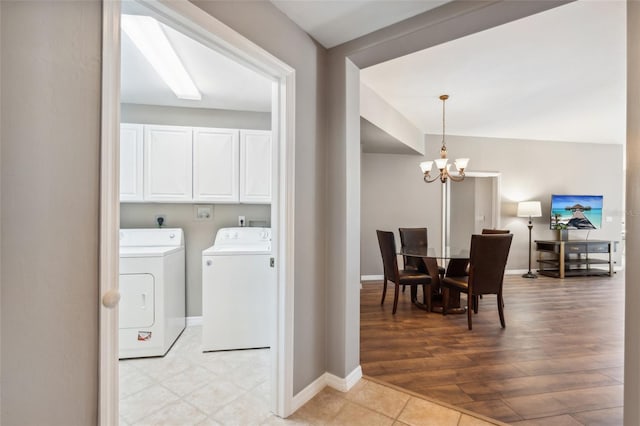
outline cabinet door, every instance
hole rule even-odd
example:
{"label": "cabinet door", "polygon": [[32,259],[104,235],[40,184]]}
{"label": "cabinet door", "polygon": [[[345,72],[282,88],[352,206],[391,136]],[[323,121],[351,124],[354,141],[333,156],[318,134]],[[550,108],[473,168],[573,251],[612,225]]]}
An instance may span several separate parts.
{"label": "cabinet door", "polygon": [[205,201],[219,203],[239,203],[239,131],[234,129],[194,128],[194,138],[193,181],[194,197],[195,201]]}
{"label": "cabinet door", "polygon": [[270,203],[272,192],[272,146],[271,131],[266,131],[240,130],[240,202],[245,203]]}
{"label": "cabinet door", "polygon": [[146,201],[192,201],[193,197],[192,190],[192,131],[191,127],[166,126],[145,126],[144,139],[144,197]]}
{"label": "cabinet door", "polygon": [[124,202],[129,201],[143,201],[143,125],[122,123],[120,127],[120,201]]}

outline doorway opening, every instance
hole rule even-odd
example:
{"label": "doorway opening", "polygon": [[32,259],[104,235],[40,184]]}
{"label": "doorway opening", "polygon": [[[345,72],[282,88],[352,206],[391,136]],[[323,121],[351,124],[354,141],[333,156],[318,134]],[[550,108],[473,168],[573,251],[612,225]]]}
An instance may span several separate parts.
{"label": "doorway opening", "polygon": [[[168,226],[184,224],[192,228],[187,234],[187,252],[192,241],[191,265],[187,262],[187,278],[197,284],[201,246],[213,243],[213,228],[233,225],[228,221],[243,216],[246,224],[270,227],[272,231],[271,252],[275,282],[268,295],[269,317],[269,350],[260,352],[256,356],[266,370],[254,372],[253,381],[229,385],[220,374],[241,371],[240,360],[249,358],[248,352],[220,355],[225,361],[211,361],[208,365],[195,365],[192,358],[202,354],[197,347],[187,358],[178,356],[181,338],[186,337],[181,347],[198,346],[197,327],[199,310],[196,285],[187,283],[187,314],[195,325],[194,332],[187,329],[162,360],[169,363],[149,362],[149,369],[158,368],[157,382],[166,385],[171,378],[165,376],[173,369],[177,374],[172,377],[191,375],[195,381],[169,392],[192,394],[200,381],[202,393],[207,393],[205,380],[197,374],[207,371],[216,375],[216,381],[227,386],[223,391],[254,392],[253,398],[263,397],[262,402],[269,411],[283,417],[290,414],[292,395],[292,290],[293,266],[291,261],[293,234],[292,222],[293,191],[289,183],[293,176],[293,94],[295,78],[294,70],[265,52],[187,1],[168,4],[153,1],[144,3],[144,13],[168,28],[165,33],[174,31],[195,41],[201,49],[207,49],[268,82],[269,114],[252,114],[254,121],[248,128],[265,126],[271,131],[272,145],[270,176],[272,184],[271,204],[248,204],[239,212],[240,204],[218,204],[213,201],[153,204],[149,203],[120,204],[120,180],[118,175],[120,123],[135,121],[143,125],[179,125],[183,127],[244,127],[240,124],[222,126],[212,114],[196,109],[182,111],[179,105],[144,106],[121,97],[120,70],[122,56],[120,30],[122,13],[141,13],[142,2],[126,2],[125,10],[120,2],[104,2],[103,121],[101,178],[101,292],[103,296],[101,312],[100,424],[115,424],[119,422],[119,386],[128,386],[125,392],[134,392],[149,379],[154,380],[153,374],[139,374],[127,383],[119,383],[118,360],[118,311],[114,309],[118,301],[118,231],[120,227],[153,227],[161,215]],[[227,114],[226,119],[242,123],[249,114]],[[210,218],[209,229],[197,232]],[[209,389],[209,400],[216,398],[214,389]],[[206,409],[190,404],[207,416]],[[155,393],[167,393],[159,387]],[[124,50],[128,41],[122,40]],[[168,119],[177,121],[158,123]]]}
{"label": "doorway opening", "polygon": [[[469,235],[481,233],[484,228],[496,229],[500,228],[501,209],[500,200],[500,192],[501,174],[497,172],[467,172],[464,181],[455,183],[447,182],[443,189],[446,193],[443,203],[444,208],[442,232],[445,240],[444,246],[450,251],[454,249],[468,249],[469,241]],[[455,222],[455,227],[450,225]]]}

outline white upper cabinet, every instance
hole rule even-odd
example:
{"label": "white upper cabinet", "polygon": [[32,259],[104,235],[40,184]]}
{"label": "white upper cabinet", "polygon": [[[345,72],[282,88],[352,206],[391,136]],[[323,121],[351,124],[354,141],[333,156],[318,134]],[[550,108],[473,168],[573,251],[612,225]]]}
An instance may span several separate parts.
{"label": "white upper cabinet", "polygon": [[135,124],[122,123],[120,127],[120,201],[143,201],[143,125]]}
{"label": "white upper cabinet", "polygon": [[246,130],[240,130],[240,203],[270,203],[272,192],[272,140],[270,131]]}
{"label": "white upper cabinet", "polygon": [[235,129],[193,128],[193,139],[194,154],[193,161],[193,181],[194,201],[203,201],[217,203],[238,203],[239,199],[239,131]]}
{"label": "white upper cabinet", "polygon": [[154,125],[127,124],[122,122],[120,141],[120,202],[195,202],[265,204],[271,203],[272,193],[272,139],[270,131]]}
{"label": "white upper cabinet", "polygon": [[192,184],[192,129],[189,127],[145,125],[144,138],[144,201],[185,202],[193,201]]}

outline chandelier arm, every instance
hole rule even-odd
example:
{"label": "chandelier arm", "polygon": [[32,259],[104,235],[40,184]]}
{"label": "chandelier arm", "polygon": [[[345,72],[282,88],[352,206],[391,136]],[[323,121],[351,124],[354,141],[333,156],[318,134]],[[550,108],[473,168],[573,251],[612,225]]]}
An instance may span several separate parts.
{"label": "chandelier arm", "polygon": [[457,176],[452,176],[454,175],[449,174],[449,178],[453,181],[456,182],[460,182],[464,180],[465,176],[463,173],[462,173]]}
{"label": "chandelier arm", "polygon": [[433,182],[440,178],[440,176],[439,175],[434,177],[435,178],[430,179],[429,180],[430,176],[428,173],[425,173],[423,178],[424,182],[428,183],[432,183]]}

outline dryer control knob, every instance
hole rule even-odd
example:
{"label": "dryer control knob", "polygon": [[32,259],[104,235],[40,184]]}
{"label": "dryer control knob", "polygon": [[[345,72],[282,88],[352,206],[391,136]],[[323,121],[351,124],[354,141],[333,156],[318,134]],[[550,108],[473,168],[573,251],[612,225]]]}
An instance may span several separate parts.
{"label": "dryer control knob", "polygon": [[173,233],[172,233],[168,236],[172,239],[175,238],[175,234]]}
{"label": "dryer control knob", "polygon": [[207,260],[206,263],[207,266],[211,266],[212,265],[212,261],[211,260]]}

